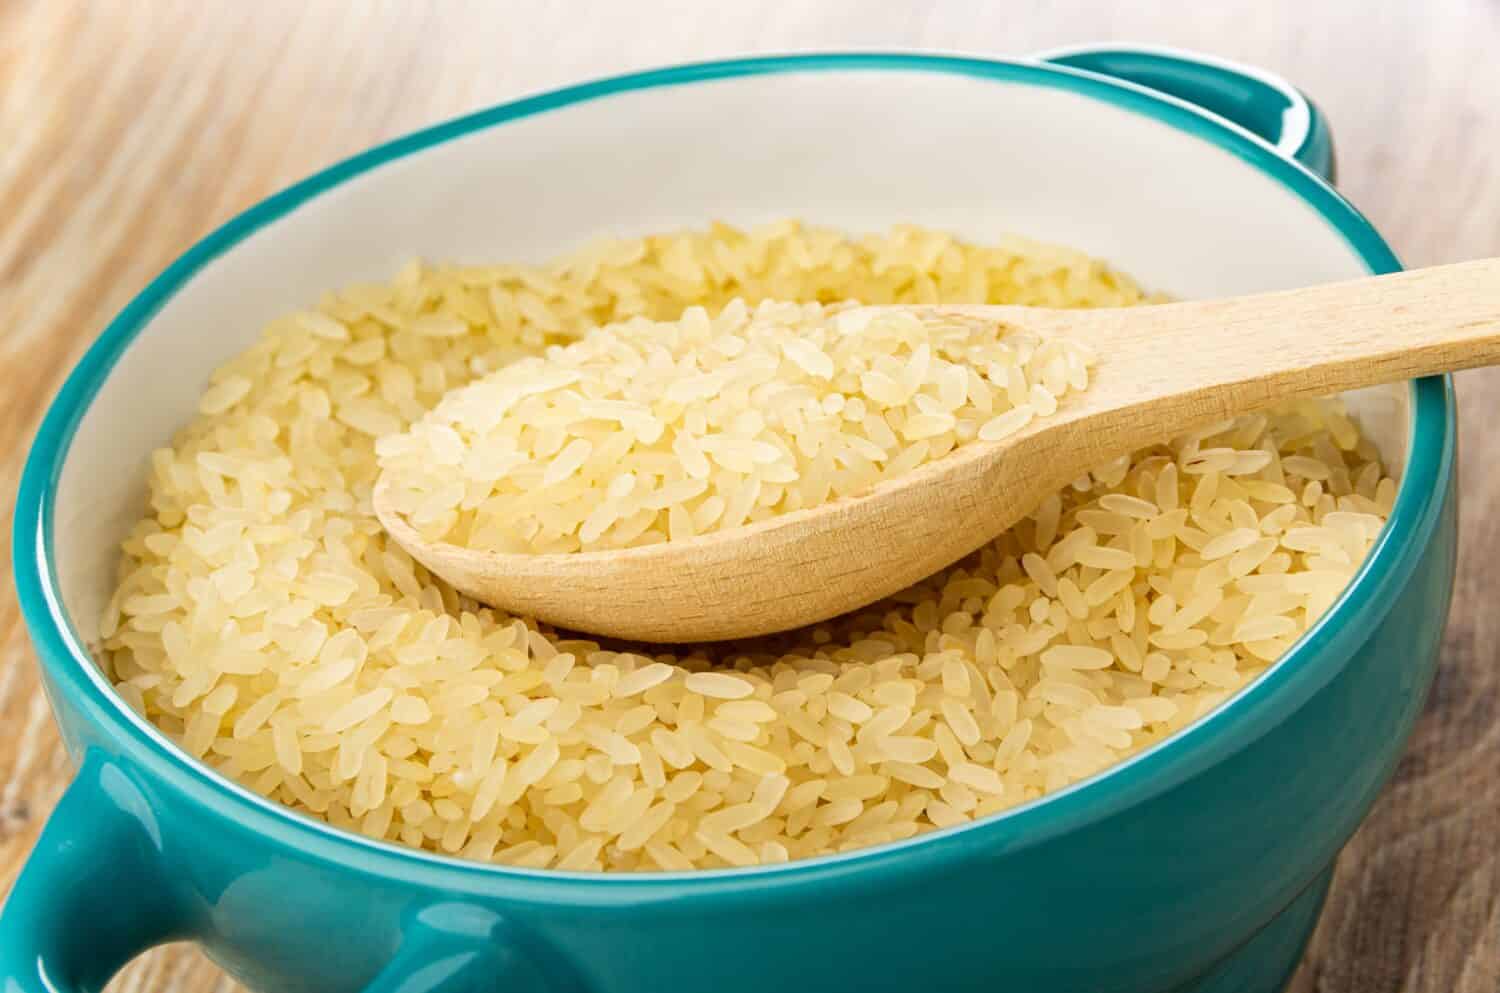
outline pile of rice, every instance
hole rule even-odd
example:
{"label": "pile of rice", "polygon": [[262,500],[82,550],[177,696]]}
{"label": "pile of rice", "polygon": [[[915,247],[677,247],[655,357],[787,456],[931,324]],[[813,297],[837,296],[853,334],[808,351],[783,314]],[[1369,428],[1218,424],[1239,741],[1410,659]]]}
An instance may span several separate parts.
{"label": "pile of rice", "polygon": [[595,245],[549,266],[408,267],[388,286],[353,286],[272,324],[258,343],[214,375],[194,421],[152,459],[149,510],[125,543],[119,584],[103,622],[106,665],[122,696],[204,762],[274,799],[352,831],[473,859],[561,869],[658,870],[775,862],[897,839],[998,811],[1089,775],[1193,722],[1259,674],[1340,594],[1380,529],[1395,494],[1374,450],[1333,402],[1302,403],[1213,427],[1105,465],[1045,501],[1033,516],[965,562],[872,609],[772,640],[673,653],[600,645],[478,607],[430,576],[384,536],[370,509],[378,437],[407,431],[452,389],[612,320],[672,320],[694,305],[714,315],[732,299],[1122,305],[1145,299],[1129,279],[1075,252],[1018,242],[985,248],[912,227],[857,239],[789,223],[748,233],[726,227]]}
{"label": "pile of rice", "polygon": [[[713,317],[701,305],[688,308],[677,322],[655,322],[640,317],[594,331],[579,342],[516,362],[450,394],[407,433],[383,437],[376,445],[388,504],[427,540],[511,553],[565,553],[653,544],[735,527],[858,493],[975,440],[998,440],[1055,411],[1064,393],[1087,388],[1090,353],[1082,344],[998,329],[993,322],[928,311],[904,312],[767,301],[752,309],[738,298]],[[433,316],[428,325],[445,319],[452,335],[469,333],[460,318]]]}

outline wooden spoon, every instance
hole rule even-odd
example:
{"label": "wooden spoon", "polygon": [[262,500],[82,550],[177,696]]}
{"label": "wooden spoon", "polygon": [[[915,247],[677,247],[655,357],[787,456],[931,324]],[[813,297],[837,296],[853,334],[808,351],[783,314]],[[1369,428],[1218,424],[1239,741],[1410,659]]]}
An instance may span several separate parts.
{"label": "wooden spoon", "polygon": [[1049,494],[1109,459],[1202,425],[1254,411],[1297,396],[1317,396],[1500,361],[1500,258],[1254,296],[1120,309],[1064,310],[968,305],[917,308],[982,317],[1000,325],[1079,340],[1094,348],[1100,357],[1088,390],[1067,396],[1057,412],[998,442],[975,441],[859,495],[692,539],[621,550],[548,555],[494,554],[424,540],[374,491],[375,510],[390,536],[430,570],[479,601],[572,629],[635,640],[681,642],[727,639],[785,630],[830,617],[890,595],[974,551],[1032,511]]}

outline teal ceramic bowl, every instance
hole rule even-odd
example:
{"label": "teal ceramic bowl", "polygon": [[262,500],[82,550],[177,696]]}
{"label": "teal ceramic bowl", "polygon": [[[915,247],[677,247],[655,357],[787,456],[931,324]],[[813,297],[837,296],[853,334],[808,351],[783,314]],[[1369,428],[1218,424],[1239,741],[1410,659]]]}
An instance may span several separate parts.
{"label": "teal ceramic bowl", "polygon": [[1279,664],[1207,719],[1103,775],[999,816],[878,848],[770,868],[629,876],[532,871],[465,863],[351,836],[267,802],[195,763],[119,702],[89,656],[120,538],[141,508],[145,454],[187,419],[209,370],[250,343],[265,320],[341,283],[384,276],[413,253],[442,258],[544,258],[595,233],[797,215],[856,230],[910,220],[984,239],[1015,230],[1106,256],[1150,285],[1187,297],[1288,287],[1399,267],[1380,235],[1330,187],[1331,147],[1321,116],[1295,89],[1264,73],[1178,53],[1113,46],[1014,62],[913,54],[800,55],[691,65],[608,79],[525,99],[411,135],[341,163],[265,201],[207,237],[150,284],[105,331],[68,380],[42,426],[20,489],[14,545],[17,584],[55,716],[79,768],[0,915],[0,989],[12,993],[96,991],[128,959],[157,942],[190,939],[249,986],[267,993],[397,993],[841,990],[958,990],[1063,993],[1268,993],[1283,984],[1320,909],[1334,859],[1390,774],[1431,679],[1454,571],[1454,418],[1451,385],[1439,377],[1352,396],[1349,403],[1402,481],[1392,519],[1349,591]]}

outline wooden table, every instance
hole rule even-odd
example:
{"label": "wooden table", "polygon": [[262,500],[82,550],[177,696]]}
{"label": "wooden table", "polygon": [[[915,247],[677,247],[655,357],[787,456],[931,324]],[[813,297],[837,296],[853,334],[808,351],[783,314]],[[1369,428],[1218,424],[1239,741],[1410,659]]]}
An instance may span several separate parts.
{"label": "wooden table", "polygon": [[[1125,37],[1195,47],[1274,68],[1307,88],[1331,115],[1339,144],[1342,188],[1378,223],[1410,265],[1500,254],[1500,6],[1487,0],[1386,3],[1292,0],[1117,5],[1104,0],[903,3],[884,0],[636,0],[632,2],[350,3],[209,0],[72,3],[67,0],[0,0],[0,554],[8,577],[10,504],[24,454],[45,404],[86,343],[146,280],[198,237],[266,193],[372,142],[537,88],[635,67],[751,51],[899,45],[1011,54],[1074,41]],[[1408,753],[1372,816],[1344,853],[1327,912],[1293,988],[1298,993],[1491,993],[1500,987],[1500,671],[1495,666],[1500,623],[1489,582],[1500,546],[1500,472],[1491,479],[1489,426],[1500,412],[1500,372],[1462,378],[1464,536],[1456,603],[1437,684]],[[8,887],[70,774],[40,691],[13,595],[5,581],[0,591],[0,887]],[[184,993],[237,988],[192,949],[168,948],[138,960],[111,989]]]}

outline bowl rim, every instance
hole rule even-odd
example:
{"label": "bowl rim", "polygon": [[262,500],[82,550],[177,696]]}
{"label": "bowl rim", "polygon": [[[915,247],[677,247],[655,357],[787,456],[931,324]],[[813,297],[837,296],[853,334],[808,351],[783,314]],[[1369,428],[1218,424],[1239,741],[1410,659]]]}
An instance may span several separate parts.
{"label": "bowl rim", "polygon": [[68,376],[44,417],[23,470],[15,511],[13,560],[18,599],[42,667],[120,753],[196,802],[304,855],[379,876],[423,874],[423,881],[471,891],[500,880],[516,900],[587,902],[589,892],[608,900],[691,888],[695,897],[711,891],[740,898],[834,877],[867,881],[933,871],[978,854],[1016,851],[1109,816],[1162,792],[1251,743],[1335,675],[1365,632],[1389,607],[1391,592],[1407,581],[1436,525],[1453,476],[1456,428],[1451,378],[1432,377],[1411,381],[1410,445],[1393,512],[1358,573],[1332,607],[1271,667],[1209,714],[1165,739],[1084,780],[990,816],[890,843],[775,865],[689,871],[621,873],[529,869],[471,861],[365,837],[307,816],[248,789],[193,758],[122,701],[94,662],[64,608],[54,563],[53,497],[77,427],[117,362],[165,303],[210,262],[266,225],[367,171],[474,133],[527,117],[618,94],[762,75],[840,71],[941,73],[981,81],[1061,88],[1154,119],[1236,155],[1316,210],[1373,273],[1400,270],[1398,259],[1370,222],[1324,180],[1238,125],[1180,99],[1114,77],[1030,59],[894,50],[793,53],[693,62],[608,76],[515,99],[404,135],[351,156],[259,201],[200,239],[141,290],[102,331]]}

